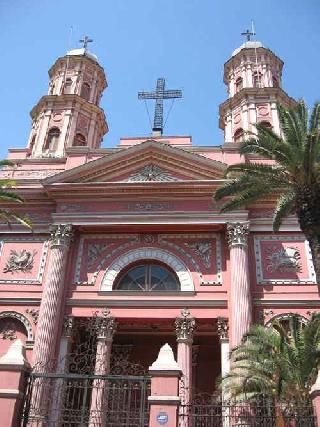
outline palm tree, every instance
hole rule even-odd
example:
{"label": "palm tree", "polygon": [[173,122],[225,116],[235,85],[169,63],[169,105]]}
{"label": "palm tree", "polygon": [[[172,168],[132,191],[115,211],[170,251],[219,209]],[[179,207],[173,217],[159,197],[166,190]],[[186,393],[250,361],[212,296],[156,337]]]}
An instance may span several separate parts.
{"label": "palm tree", "polygon": [[232,196],[223,206],[222,211],[230,211],[254,203],[260,199],[277,197],[274,211],[273,222],[274,231],[278,231],[283,219],[289,214],[296,214],[301,229],[310,245],[317,280],[320,284],[320,103],[316,103],[309,117],[307,108],[304,102],[300,100],[293,108],[287,109],[278,105],[278,114],[283,137],[260,124],[256,125],[258,135],[241,143],[240,150],[241,155],[255,154],[272,162],[252,162],[247,159],[244,163],[235,164],[228,167],[225,175],[231,179],[215,193],[215,199],[220,200],[225,197]]}
{"label": "palm tree", "polygon": [[241,344],[231,351],[230,360],[231,364],[230,373],[223,378],[221,384],[224,391],[231,397],[242,399],[254,398],[263,395],[273,398],[277,401],[285,400],[290,401],[303,402],[308,400],[311,387],[316,380],[320,358],[320,313],[315,313],[307,323],[302,323],[300,316],[293,314],[289,316],[285,323],[275,320],[268,328],[261,325],[252,325],[248,332],[243,338]]}
{"label": "palm tree", "polygon": [[[24,199],[20,196],[11,190],[16,184],[14,180],[8,179],[0,179],[0,203],[18,203],[20,204],[24,203]],[[21,215],[8,208],[0,208],[0,217],[6,220],[9,225],[12,222],[18,222],[27,227],[31,229],[31,223],[30,219],[26,216]],[[12,167],[15,164],[8,160],[0,160],[0,168],[6,166]]]}

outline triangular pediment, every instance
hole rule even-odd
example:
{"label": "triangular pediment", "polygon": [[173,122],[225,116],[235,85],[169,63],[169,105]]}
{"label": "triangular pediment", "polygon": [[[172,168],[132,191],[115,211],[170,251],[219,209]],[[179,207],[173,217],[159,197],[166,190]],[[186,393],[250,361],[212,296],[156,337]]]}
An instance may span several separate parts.
{"label": "triangular pediment", "polygon": [[140,144],[117,151],[85,164],[63,172],[45,180],[44,184],[65,183],[70,183],[125,182],[129,183],[140,182],[159,182],[222,179],[226,166],[224,163],[212,160],[205,157],[180,148],[175,147],[151,140],[149,140]]}

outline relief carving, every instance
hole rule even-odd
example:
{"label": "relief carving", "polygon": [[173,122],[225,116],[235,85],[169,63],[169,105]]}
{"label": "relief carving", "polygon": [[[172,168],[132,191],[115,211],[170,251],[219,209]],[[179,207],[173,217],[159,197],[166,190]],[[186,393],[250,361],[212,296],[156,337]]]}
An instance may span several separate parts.
{"label": "relief carving", "polygon": [[108,245],[106,244],[93,243],[88,245],[88,267],[91,268],[99,257],[103,254],[103,252],[107,249]]}
{"label": "relief carving", "polygon": [[174,181],[178,180],[174,177],[173,177],[154,164],[149,164],[151,165],[147,165],[135,173],[129,176],[130,177],[126,180],[129,182],[134,182],[157,181]]}
{"label": "relief carving", "polygon": [[3,270],[4,274],[9,272],[13,273],[19,271],[24,272],[28,272],[32,271],[34,263],[34,256],[36,255],[37,251],[34,250],[33,252],[24,249],[20,250],[10,250],[10,255]]}
{"label": "relief carving", "polygon": [[211,257],[212,253],[211,244],[210,242],[194,242],[190,243],[185,243],[186,246],[194,250],[194,251],[200,258],[204,264],[206,268],[210,268],[211,266]]}
{"label": "relief carving", "polygon": [[296,273],[302,271],[301,259],[301,255],[298,248],[294,247],[280,248],[276,246],[272,246],[266,249],[267,257],[267,271],[272,273],[277,272],[282,272]]}
{"label": "relief carving", "polygon": [[1,332],[1,338],[4,340],[8,340],[12,341],[17,339],[16,330],[16,328],[14,322],[7,322]]}

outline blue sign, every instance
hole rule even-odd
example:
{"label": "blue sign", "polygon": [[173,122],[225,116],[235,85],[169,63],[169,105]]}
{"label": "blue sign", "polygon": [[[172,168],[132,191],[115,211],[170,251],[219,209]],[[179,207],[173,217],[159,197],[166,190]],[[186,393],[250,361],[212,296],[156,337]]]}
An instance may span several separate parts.
{"label": "blue sign", "polygon": [[157,416],[157,420],[160,425],[166,425],[168,422],[168,414],[165,412],[159,412]]}

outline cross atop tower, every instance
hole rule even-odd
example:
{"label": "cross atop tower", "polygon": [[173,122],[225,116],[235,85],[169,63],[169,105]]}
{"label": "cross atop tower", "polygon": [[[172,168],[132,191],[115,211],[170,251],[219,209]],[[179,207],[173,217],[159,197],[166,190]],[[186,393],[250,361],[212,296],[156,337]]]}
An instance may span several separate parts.
{"label": "cross atop tower", "polygon": [[93,42],[93,39],[91,39],[87,36],[83,37],[85,38],[79,40],[79,42],[83,44],[83,47],[86,51],[88,44],[89,43]]}
{"label": "cross atop tower", "polygon": [[252,29],[251,31],[247,29],[246,31],[241,33],[242,36],[246,37],[246,39],[247,41],[251,41],[251,37],[252,37],[256,34]]}
{"label": "cross atop tower", "polygon": [[154,118],[153,129],[152,129],[154,134],[158,134],[163,135],[163,99],[173,99],[182,97],[182,92],[179,90],[165,90],[165,78],[157,78],[156,90],[153,92],[147,92],[143,91],[138,93],[138,99],[156,99]]}

